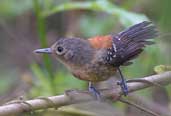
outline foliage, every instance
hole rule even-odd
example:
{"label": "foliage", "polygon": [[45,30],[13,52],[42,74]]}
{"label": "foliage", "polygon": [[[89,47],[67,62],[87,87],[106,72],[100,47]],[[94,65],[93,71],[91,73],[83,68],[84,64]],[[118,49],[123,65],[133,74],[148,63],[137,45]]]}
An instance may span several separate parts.
{"label": "foliage", "polygon": [[[46,48],[47,46],[46,31],[45,19],[41,16],[41,9],[39,3],[39,1],[37,0],[33,0],[33,4],[37,20],[37,23],[38,33],[41,45],[42,48]],[[50,83],[51,82],[50,86],[51,84],[51,88],[55,94],[56,89],[55,91],[54,87],[55,85],[53,79],[54,77],[53,72],[51,68],[51,63],[49,58],[48,55],[44,54],[43,56],[43,60],[46,68],[47,70],[48,75],[47,75],[49,79]]]}
{"label": "foliage", "polygon": [[[68,73],[65,73],[65,72],[61,70],[62,71],[58,71],[54,73],[53,82],[54,82],[54,86],[52,87],[51,83],[48,78],[44,72],[45,71],[41,69],[37,64],[33,64],[31,67],[32,70],[36,78],[34,85],[34,87],[31,91],[31,95],[32,97],[35,96],[47,96],[55,94],[61,94],[64,93],[65,90],[67,90],[79,88],[83,88],[85,85],[86,84],[82,81],[74,78]],[[56,90],[54,94],[54,91],[53,90]]]}
{"label": "foliage", "polygon": [[92,1],[76,2],[70,2],[59,5],[56,6],[48,10],[43,12],[42,15],[46,17],[55,13],[56,13],[68,10],[82,9],[95,11],[100,12],[104,12],[114,16],[121,22],[122,25],[127,27],[129,26],[145,20],[148,20],[146,16],[142,14],[135,13],[127,11],[122,8],[119,7],[114,4],[113,4],[107,0],[94,0],[96,1]]}

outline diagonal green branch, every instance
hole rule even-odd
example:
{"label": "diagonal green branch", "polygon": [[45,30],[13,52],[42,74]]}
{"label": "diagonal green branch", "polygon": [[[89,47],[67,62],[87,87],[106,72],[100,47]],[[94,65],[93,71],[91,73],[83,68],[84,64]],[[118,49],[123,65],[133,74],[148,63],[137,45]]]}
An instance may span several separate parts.
{"label": "diagonal green branch", "polygon": [[[37,98],[32,100],[24,101],[19,101],[1,106],[0,107],[0,116],[11,115],[17,114],[25,112],[29,112],[42,109],[53,108],[53,107],[56,108],[63,106],[80,102],[91,101],[89,100],[94,100],[92,96],[86,91],[70,91],[66,92],[67,93],[63,95],[53,96],[45,98]],[[163,86],[171,83],[171,71],[167,71],[169,72],[161,73],[163,74],[154,75],[142,78],[144,79],[151,82],[161,84],[159,85],[163,85]],[[109,89],[101,90],[102,96],[106,98],[110,97],[117,98],[122,95],[124,95],[123,94],[120,88],[111,88]],[[128,83],[129,92],[132,92],[147,88],[147,87],[154,86],[148,83],[134,82],[131,83]],[[116,99],[116,100],[117,101],[119,99]]]}

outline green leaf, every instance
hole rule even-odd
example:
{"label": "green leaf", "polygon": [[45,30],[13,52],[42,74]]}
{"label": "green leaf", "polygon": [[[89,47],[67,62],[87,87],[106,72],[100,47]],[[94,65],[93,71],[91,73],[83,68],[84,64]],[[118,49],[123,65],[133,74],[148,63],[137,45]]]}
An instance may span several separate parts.
{"label": "green leaf", "polygon": [[71,10],[82,9],[96,11],[101,12],[105,12],[112,15],[116,17],[116,19],[118,19],[122,24],[123,25],[126,27],[127,27],[134,24],[141,22],[145,20],[149,20],[148,19],[145,15],[131,12],[127,11],[126,10],[115,5],[106,0],[99,0],[95,1],[91,1],[93,2],[88,1],[82,2],[70,2],[58,5],[54,7],[51,10],[45,11],[41,14],[46,17],[55,13],[57,13],[63,11]]}
{"label": "green leaf", "polygon": [[161,65],[156,66],[154,67],[154,71],[159,74],[160,73],[162,73],[167,71],[171,71],[171,66]]}

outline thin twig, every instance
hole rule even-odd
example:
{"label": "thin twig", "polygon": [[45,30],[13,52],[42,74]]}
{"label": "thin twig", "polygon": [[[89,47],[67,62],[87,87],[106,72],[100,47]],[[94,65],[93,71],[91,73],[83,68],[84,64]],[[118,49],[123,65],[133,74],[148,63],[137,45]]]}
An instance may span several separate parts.
{"label": "thin twig", "polygon": [[127,100],[131,101],[135,103],[141,104],[141,106],[145,107],[145,108],[157,113],[158,114],[161,116],[171,116],[171,112],[167,106],[166,107],[159,104],[153,101],[154,100],[146,99],[145,97],[134,94],[132,94],[128,96],[127,99]]}
{"label": "thin twig", "polygon": [[146,108],[136,104],[125,99],[121,98],[119,98],[119,101],[123,103],[127,104],[136,108],[148,113],[154,116],[161,116],[152,111],[147,109]]}

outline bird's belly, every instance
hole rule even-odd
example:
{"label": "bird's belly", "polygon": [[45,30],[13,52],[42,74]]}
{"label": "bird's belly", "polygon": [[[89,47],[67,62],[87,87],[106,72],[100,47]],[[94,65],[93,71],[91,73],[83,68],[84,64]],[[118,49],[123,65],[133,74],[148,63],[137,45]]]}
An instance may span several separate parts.
{"label": "bird's belly", "polygon": [[87,81],[95,82],[102,81],[106,80],[112,76],[116,73],[116,69],[114,67],[102,65],[89,65],[87,66],[83,67],[85,68],[80,68],[76,70],[72,71],[74,76],[79,79]]}

